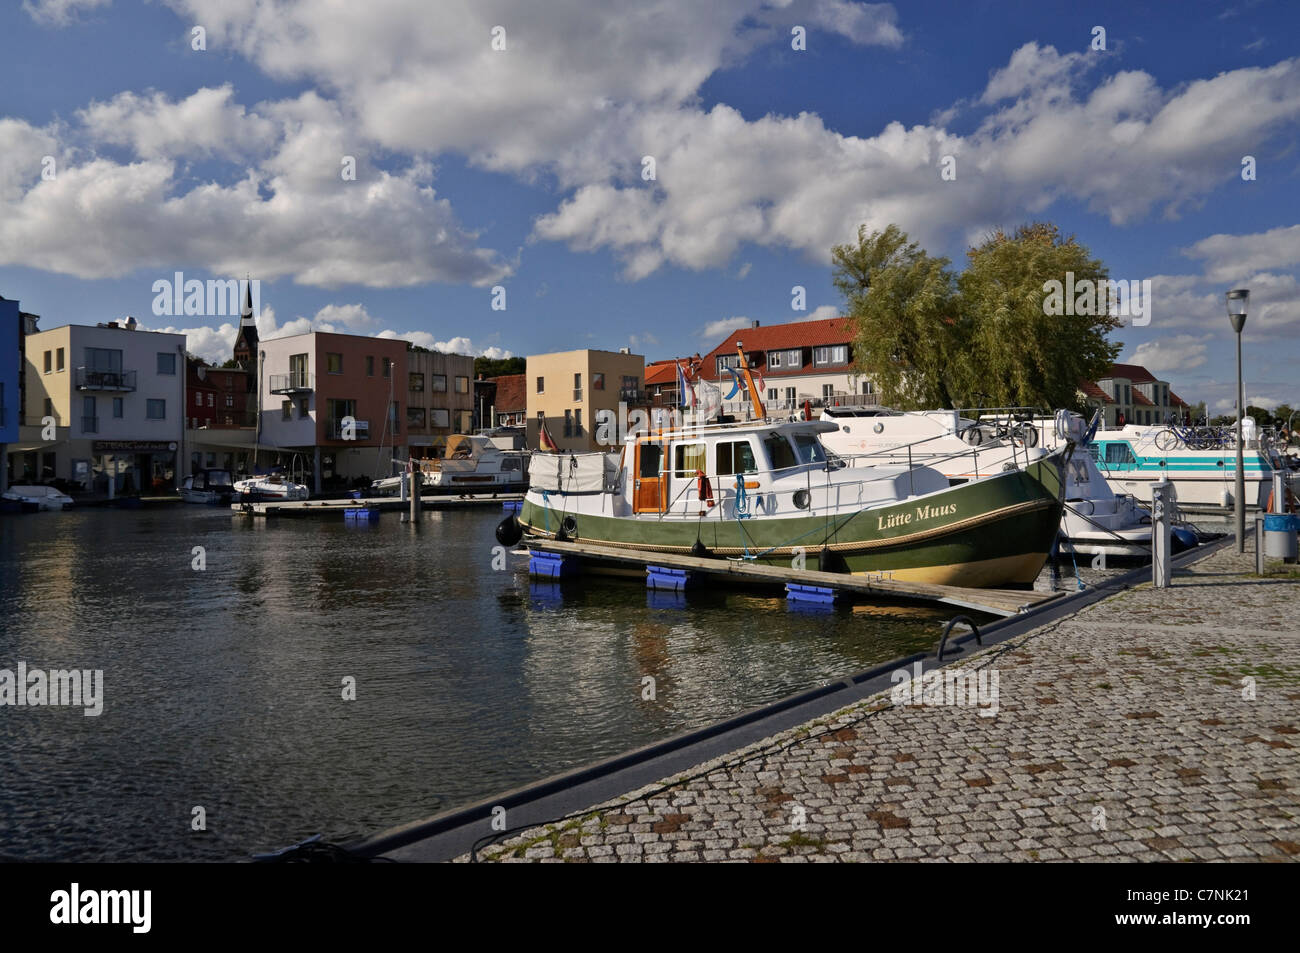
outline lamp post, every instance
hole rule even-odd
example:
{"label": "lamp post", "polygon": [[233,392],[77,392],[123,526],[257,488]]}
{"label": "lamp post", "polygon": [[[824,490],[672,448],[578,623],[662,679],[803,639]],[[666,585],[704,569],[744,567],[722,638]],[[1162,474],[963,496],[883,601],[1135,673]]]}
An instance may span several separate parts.
{"label": "lamp post", "polygon": [[[1237,552],[1245,553],[1244,457],[1244,432],[1243,423],[1244,411],[1241,336],[1247,316],[1249,291],[1245,289],[1236,289],[1228,292],[1226,296],[1227,310],[1236,338],[1237,370],[1237,440],[1234,506]],[[1257,539],[1256,545],[1262,545]]]}

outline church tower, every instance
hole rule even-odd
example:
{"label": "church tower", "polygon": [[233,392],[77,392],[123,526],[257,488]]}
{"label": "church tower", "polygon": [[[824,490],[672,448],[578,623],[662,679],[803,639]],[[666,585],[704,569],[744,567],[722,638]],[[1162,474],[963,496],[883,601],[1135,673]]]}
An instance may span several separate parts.
{"label": "church tower", "polygon": [[238,366],[245,370],[254,370],[259,340],[251,298],[251,280],[245,282],[245,298],[241,313],[240,325],[233,351],[233,357]]}

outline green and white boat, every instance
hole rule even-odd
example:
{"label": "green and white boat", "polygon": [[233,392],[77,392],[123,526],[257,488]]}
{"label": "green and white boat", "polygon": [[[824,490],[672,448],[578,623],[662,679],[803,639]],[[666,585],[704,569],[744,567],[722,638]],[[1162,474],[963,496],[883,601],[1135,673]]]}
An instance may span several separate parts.
{"label": "green and white boat", "polygon": [[509,518],[501,528],[504,542],[522,532],[526,544],[542,549],[553,538],[641,551],[746,559],[786,567],[803,555],[809,568],[858,573],[885,573],[898,580],[972,587],[1028,586],[1039,574],[1057,535],[1063,508],[1063,464],[1070,447],[1048,454],[1032,464],[953,486],[939,470],[923,466],[850,467],[823,446],[819,435],[836,429],[834,422],[761,420],[628,435],[620,453],[535,453],[530,467],[531,484],[514,526]]}

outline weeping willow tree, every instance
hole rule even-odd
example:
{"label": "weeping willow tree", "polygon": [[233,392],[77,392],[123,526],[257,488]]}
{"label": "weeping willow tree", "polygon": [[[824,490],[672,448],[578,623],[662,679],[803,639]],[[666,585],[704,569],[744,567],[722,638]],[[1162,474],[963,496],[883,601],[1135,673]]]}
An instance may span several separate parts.
{"label": "weeping willow tree", "polygon": [[[973,377],[975,392],[967,396],[971,404],[1054,408],[1079,406],[1079,383],[1105,376],[1122,346],[1107,339],[1107,334],[1122,324],[1109,314],[1105,292],[1108,273],[1103,264],[1072,236],[1064,238],[1056,226],[1045,222],[1021,226],[1010,235],[997,230],[968,252],[968,266],[958,279],[960,308],[969,321],[968,338],[972,360],[977,361],[978,375]],[[1050,300],[1053,284],[1081,289],[1078,306],[1055,307]]]}
{"label": "weeping willow tree", "polygon": [[858,368],[877,383],[885,402],[900,409],[985,406],[1078,407],[1080,382],[1104,376],[1122,347],[1105,336],[1121,324],[1107,313],[1104,303],[1081,309],[1045,308],[1048,282],[1091,282],[1104,289],[1108,272],[1074,237],[1063,238],[1054,224],[1036,223],[1020,227],[1010,235],[998,230],[968,252],[967,270],[954,276],[948,259],[931,256],[894,224],[876,233],[860,227],[857,242],[833,248],[833,280],[856,327],[855,346]]}
{"label": "weeping willow tree", "polygon": [[835,246],[832,253],[834,285],[844,297],[846,313],[855,321],[855,349],[857,367],[874,381],[885,402],[902,410],[952,406],[964,372],[962,356],[964,329],[956,307],[956,284],[948,259],[931,257],[894,224],[882,231],[870,233],[862,225],[856,243]]}

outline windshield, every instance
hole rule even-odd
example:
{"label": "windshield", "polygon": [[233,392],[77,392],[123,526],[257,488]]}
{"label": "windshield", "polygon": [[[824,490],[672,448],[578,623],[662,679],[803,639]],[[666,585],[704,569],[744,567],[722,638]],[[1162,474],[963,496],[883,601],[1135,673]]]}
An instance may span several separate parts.
{"label": "windshield", "polygon": [[825,451],[820,442],[815,435],[804,433],[796,433],[791,435],[798,453],[799,462],[807,464],[812,463],[825,463],[827,458]]}
{"label": "windshield", "polygon": [[789,442],[782,434],[773,432],[769,434],[762,440],[773,471],[780,470],[798,465],[798,460]]}

